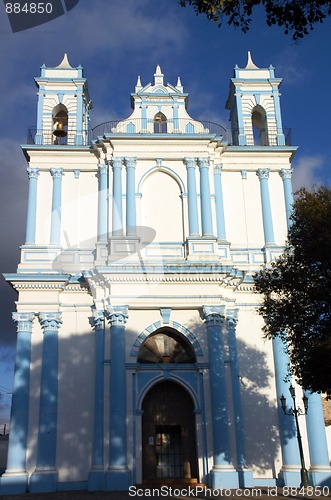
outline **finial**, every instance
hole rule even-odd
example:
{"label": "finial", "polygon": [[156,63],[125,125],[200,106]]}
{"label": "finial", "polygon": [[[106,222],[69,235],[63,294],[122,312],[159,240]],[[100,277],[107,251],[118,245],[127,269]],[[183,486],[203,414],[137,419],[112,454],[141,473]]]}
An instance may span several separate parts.
{"label": "finial", "polygon": [[59,65],[58,64],[57,68],[72,68],[72,67],[69,62],[68,59],[67,53],[65,53],[63,59]]}
{"label": "finial", "polygon": [[156,70],[154,76],[154,85],[160,84],[162,85],[164,84],[163,75],[161,70],[160,65],[157,65]]}
{"label": "finial", "polygon": [[251,56],[251,52],[249,50],[248,52],[248,57],[247,64],[245,68],[246,69],[259,69],[254,63]]}
{"label": "finial", "polygon": [[177,82],[176,87],[179,91],[183,92],[183,88],[180,77],[178,75],[178,79]]}
{"label": "finial", "polygon": [[137,82],[135,88],[135,92],[139,91],[142,87],[140,76],[141,75],[138,75],[137,80]]}

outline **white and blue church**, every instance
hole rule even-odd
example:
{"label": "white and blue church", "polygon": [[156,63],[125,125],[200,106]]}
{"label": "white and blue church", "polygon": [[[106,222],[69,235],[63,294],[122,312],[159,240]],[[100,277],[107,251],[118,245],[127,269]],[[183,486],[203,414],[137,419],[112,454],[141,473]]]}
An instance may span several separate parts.
{"label": "white and blue church", "polygon": [[[235,488],[262,486],[300,486],[301,464],[294,417],[285,416],[279,403],[282,394],[290,401],[287,350],[279,339],[263,340],[263,320],[256,311],[262,298],[254,291],[253,274],[279,256],[285,245],[292,201],[291,163],[297,148],[291,145],[289,131],[283,128],[280,104],[280,80],[272,67],[257,68],[249,54],[245,68],[235,67],[226,104],[230,118],[231,128],[191,118],[188,109],[188,97],[179,78],[174,84],[166,83],[159,65],[150,84],[138,78],[131,97],[132,113],[128,118],[91,127],[91,102],[82,66],[72,67],[66,55],[57,67],[41,66],[41,74],[35,80],[38,90],[37,123],[22,148],[27,162],[28,196],[26,237],[17,271],[4,277],[19,294],[12,317],[17,327],[17,344],[7,469],[0,479],[0,494],[78,490],[127,490],[131,485],[204,484],[212,488]],[[331,473],[320,394],[308,394],[308,414],[299,418],[306,466],[312,485],[330,485]],[[303,390],[296,386],[298,400]]]}

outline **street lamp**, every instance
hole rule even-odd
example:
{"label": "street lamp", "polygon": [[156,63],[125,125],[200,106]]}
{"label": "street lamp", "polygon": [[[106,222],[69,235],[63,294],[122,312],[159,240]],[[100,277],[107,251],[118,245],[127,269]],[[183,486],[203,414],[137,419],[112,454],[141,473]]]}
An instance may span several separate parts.
{"label": "street lamp", "polygon": [[280,398],[281,406],[284,413],[286,415],[294,416],[296,425],[297,437],[299,449],[301,465],[301,470],[300,472],[301,476],[301,480],[300,487],[306,487],[311,486],[311,484],[308,477],[308,473],[305,466],[304,456],[303,452],[302,441],[299,425],[298,416],[307,414],[308,410],[308,398],[304,395],[302,399],[304,406],[304,411],[299,407],[296,406],[296,400],[295,389],[291,383],[289,389],[293,402],[293,408],[291,407],[288,411],[286,408],[286,397],[282,394]]}

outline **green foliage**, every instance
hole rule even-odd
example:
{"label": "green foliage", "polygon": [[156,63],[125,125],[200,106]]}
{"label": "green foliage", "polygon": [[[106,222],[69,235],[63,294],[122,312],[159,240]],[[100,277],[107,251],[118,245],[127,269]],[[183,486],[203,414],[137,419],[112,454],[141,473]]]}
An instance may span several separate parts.
{"label": "green foliage", "polygon": [[313,391],[325,392],[331,397],[331,233],[331,190],[325,187],[310,192],[305,189],[300,190],[294,205],[291,228],[289,232],[289,242],[283,254],[268,267],[256,274],[254,278],[257,291],[265,296],[258,312],[265,318],[264,334],[269,338],[278,336],[287,341],[293,373],[302,386]]}
{"label": "green foliage", "polygon": [[220,26],[225,18],[229,25],[241,28],[244,33],[248,31],[254,7],[260,5],[265,9],[266,17],[266,21],[269,26],[277,25],[283,27],[285,34],[291,33],[293,39],[295,40],[308,34],[313,28],[316,23],[321,22],[328,16],[331,15],[331,0],[179,0],[180,5],[184,7],[188,5],[192,6],[197,14],[205,14],[207,18],[214,21]]}

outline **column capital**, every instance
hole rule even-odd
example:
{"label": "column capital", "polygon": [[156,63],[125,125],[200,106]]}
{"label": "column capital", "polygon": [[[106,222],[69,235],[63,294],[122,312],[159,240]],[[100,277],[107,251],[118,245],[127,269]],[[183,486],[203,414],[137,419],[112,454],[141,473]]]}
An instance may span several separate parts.
{"label": "column capital", "polygon": [[287,179],[291,179],[292,177],[293,170],[291,169],[281,169],[279,172],[279,174],[283,180]]}
{"label": "column capital", "polygon": [[214,173],[217,174],[221,174],[223,168],[223,164],[221,163],[214,165]]}
{"label": "column capital", "polygon": [[197,159],[198,163],[199,169],[205,168],[209,168],[210,160],[210,158],[208,157],[200,157]]}
{"label": "column capital", "polygon": [[44,331],[50,331],[57,332],[59,328],[62,323],[62,316],[61,312],[40,312],[39,315],[39,321],[44,333],[46,332]]}
{"label": "column capital", "polygon": [[125,157],[124,159],[126,167],[126,169],[130,168],[134,168],[136,167],[137,157]]}
{"label": "column capital", "polygon": [[50,170],[51,176],[54,178],[52,179],[59,178],[61,179],[64,174],[64,172],[62,168],[51,168]]}
{"label": "column capital", "polygon": [[104,163],[105,164],[100,163],[99,165],[98,163],[98,170],[101,175],[106,174],[107,174],[108,170],[108,165]]}
{"label": "column capital", "polygon": [[34,313],[25,313],[13,312],[12,314],[12,318],[17,324],[17,332],[28,331],[32,332],[32,326],[35,315]]}
{"label": "column capital", "polygon": [[33,168],[27,167],[28,178],[30,179],[33,178],[37,179],[40,173],[39,169],[37,168]]}
{"label": "column capital", "polygon": [[190,168],[195,168],[196,166],[196,158],[192,157],[185,157],[184,160],[184,164],[185,164],[187,169]]}
{"label": "column capital", "polygon": [[228,309],[226,312],[226,319],[229,329],[235,330],[238,320],[238,309]]}
{"label": "column capital", "polygon": [[111,162],[113,169],[116,168],[122,168],[123,160],[123,158],[121,157],[113,157],[111,161]]}
{"label": "column capital", "polygon": [[259,178],[260,180],[263,179],[268,179],[269,177],[270,169],[268,168],[261,168],[257,170],[256,174]]}
{"label": "column capital", "polygon": [[225,317],[224,316],[225,306],[203,306],[202,312],[202,316],[205,321],[207,325],[207,327],[212,326],[223,326]]}
{"label": "column capital", "polygon": [[93,309],[92,311],[94,323],[95,330],[102,330],[104,327],[104,322],[105,316],[104,311]]}
{"label": "column capital", "polygon": [[105,313],[110,325],[113,326],[123,326],[126,324],[128,316],[128,306],[124,305],[126,306],[107,306]]}

